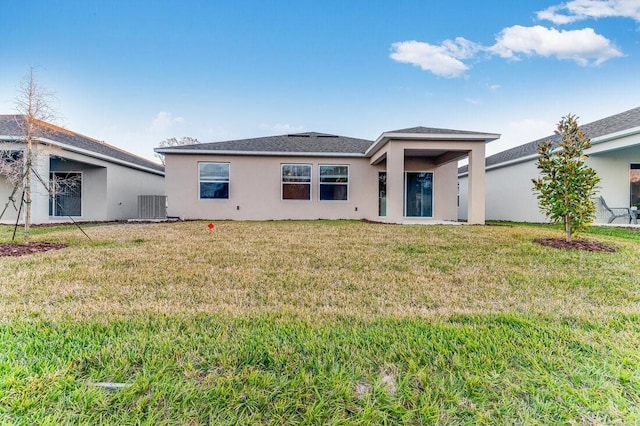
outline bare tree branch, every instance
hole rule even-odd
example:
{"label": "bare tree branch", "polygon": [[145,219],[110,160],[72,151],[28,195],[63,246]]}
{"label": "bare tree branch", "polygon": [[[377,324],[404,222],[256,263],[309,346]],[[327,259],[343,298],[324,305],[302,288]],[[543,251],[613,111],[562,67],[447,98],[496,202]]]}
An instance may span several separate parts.
{"label": "bare tree branch", "polygon": [[[159,147],[168,147],[189,145],[200,144],[199,139],[187,136],[184,136],[178,140],[174,137],[168,138],[160,142]],[[161,162],[164,167],[165,165],[165,159],[164,155],[159,153],[155,153],[155,155]]]}
{"label": "bare tree branch", "polygon": [[51,105],[54,99],[53,94],[40,86],[35,78],[33,67],[29,73],[19,85],[17,96],[14,101],[15,109],[19,115],[16,116],[16,123],[20,131],[18,143],[24,143],[24,148],[8,149],[3,150],[0,156],[0,173],[14,189],[2,214],[6,211],[9,204],[13,201],[15,206],[15,196],[18,191],[18,187],[22,186],[21,202],[25,203],[24,220],[24,242],[29,243],[29,231],[31,226],[32,178],[34,166],[37,162],[37,138],[42,137],[51,129],[49,122],[54,121],[57,117]]}

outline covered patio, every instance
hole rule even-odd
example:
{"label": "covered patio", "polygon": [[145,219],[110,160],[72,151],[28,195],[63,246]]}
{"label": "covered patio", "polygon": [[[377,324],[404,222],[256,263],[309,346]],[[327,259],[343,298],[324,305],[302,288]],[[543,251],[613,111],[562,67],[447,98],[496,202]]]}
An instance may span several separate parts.
{"label": "covered patio", "polygon": [[467,208],[468,224],[485,224],[485,144],[499,138],[499,134],[421,127],[411,128],[383,133],[366,152],[371,165],[379,166],[379,215],[381,221],[391,223],[422,223],[446,221],[457,221],[458,191],[458,161],[468,159],[469,165],[469,198]]}

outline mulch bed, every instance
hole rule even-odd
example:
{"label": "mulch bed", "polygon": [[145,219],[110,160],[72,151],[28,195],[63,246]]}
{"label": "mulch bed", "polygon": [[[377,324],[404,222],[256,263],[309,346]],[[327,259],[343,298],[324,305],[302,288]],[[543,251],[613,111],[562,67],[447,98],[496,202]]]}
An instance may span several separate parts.
{"label": "mulch bed", "polygon": [[19,256],[61,249],[66,247],[66,245],[62,243],[34,242],[33,243],[23,244],[5,243],[0,245],[0,257],[11,256]]}
{"label": "mulch bed", "polygon": [[546,246],[562,249],[574,249],[595,252],[616,252],[616,249],[598,241],[579,239],[574,239],[569,242],[562,238],[540,238],[533,241],[537,243]]}

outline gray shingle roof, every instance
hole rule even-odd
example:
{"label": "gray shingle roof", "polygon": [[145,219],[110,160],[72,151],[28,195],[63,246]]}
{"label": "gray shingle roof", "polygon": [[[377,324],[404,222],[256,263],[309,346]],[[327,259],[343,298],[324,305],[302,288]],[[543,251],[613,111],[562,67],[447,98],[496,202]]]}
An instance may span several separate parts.
{"label": "gray shingle roof", "polygon": [[448,129],[438,128],[432,128],[419,126],[415,127],[397,130],[386,132],[384,133],[401,133],[424,134],[444,134],[451,135],[455,134],[466,135],[471,135],[484,134],[487,132],[480,132],[461,130]]}
{"label": "gray shingle roof", "polygon": [[[586,136],[592,139],[626,130],[636,127],[640,127],[640,106],[633,109],[611,116],[580,126]],[[554,134],[501,152],[493,155],[486,158],[486,167],[492,166],[537,154],[538,147],[541,142],[549,140],[557,141],[560,138]],[[466,173],[468,169],[467,165],[459,168],[459,173]]]}
{"label": "gray shingle roof", "polygon": [[238,152],[255,153],[275,153],[342,154],[363,154],[374,141],[314,132],[303,133],[245,139],[179,146],[156,149],[157,152],[170,153],[174,151],[180,152],[185,150],[197,152],[202,151]]}
{"label": "gray shingle roof", "polygon": [[[45,122],[41,122],[42,131],[40,132],[42,137],[53,140],[62,144],[111,158],[116,160],[159,172],[164,172],[164,168],[161,165],[100,141],[87,137],[71,131]],[[23,116],[19,115],[0,115],[0,135],[4,136],[20,138],[23,134],[21,125],[25,120]]]}

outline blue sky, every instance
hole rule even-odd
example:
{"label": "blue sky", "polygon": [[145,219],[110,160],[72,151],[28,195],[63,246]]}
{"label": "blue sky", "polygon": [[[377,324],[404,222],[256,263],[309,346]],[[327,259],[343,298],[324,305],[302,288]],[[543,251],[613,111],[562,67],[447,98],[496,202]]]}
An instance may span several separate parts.
{"label": "blue sky", "polygon": [[236,0],[187,1],[0,0],[0,113],[15,113],[14,101],[18,85],[33,66],[39,83],[56,94],[55,105],[64,127],[153,159],[153,150],[164,138],[190,136],[205,142],[308,131],[318,131],[374,140],[383,132],[417,125],[501,133],[501,140],[488,144],[488,154],[551,134],[561,117],[572,112],[584,123],[640,106],[640,0],[511,1],[507,0],[320,0],[280,1]]}

